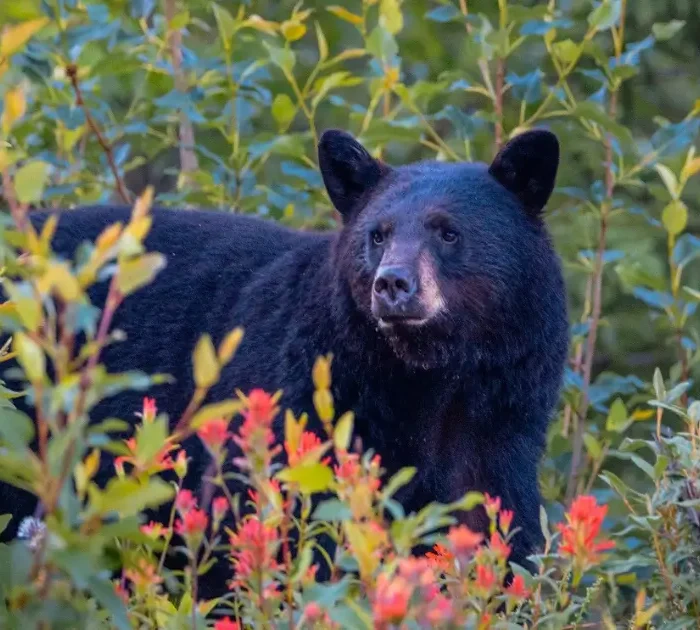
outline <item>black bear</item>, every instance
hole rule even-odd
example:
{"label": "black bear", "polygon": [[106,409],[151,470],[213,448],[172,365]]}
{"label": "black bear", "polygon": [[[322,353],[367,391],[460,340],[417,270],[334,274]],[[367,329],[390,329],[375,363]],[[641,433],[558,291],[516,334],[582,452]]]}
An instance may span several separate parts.
{"label": "black bear", "polygon": [[[326,131],[319,144],[319,164],[328,193],[344,222],[337,233],[299,233],[262,220],[214,212],[156,209],[146,248],[167,255],[167,265],[152,284],[129,297],[117,313],[113,326],[125,332],[128,341],[108,347],[103,360],[112,372],[135,368],[151,373],[170,373],[177,380],[175,385],[159,385],[151,393],[173,421],[179,417],[193,393],[190,353],[201,333],[209,332],[217,344],[234,326],[243,326],[246,334],[234,361],[224,371],[211,399],[229,398],[236,389],[284,390],[281,406],[299,412],[313,410],[310,371],[318,355],[333,353],[333,394],[338,411],[355,411],[355,432],[365,447],[378,451],[388,475],[407,465],[419,470],[400,498],[408,513],[432,501],[450,502],[472,489],[500,496],[522,530],[516,537],[512,559],[520,563],[540,540],[537,469],[549,420],[558,397],[568,343],[565,290],[559,263],[541,216],[552,190],[559,161],[559,144],[551,132],[536,129],[517,136],[501,150],[491,165],[426,162],[393,168],[373,158],[355,139],[341,131]],[[82,241],[95,238],[110,223],[128,220],[130,209],[90,207],[62,213],[53,243],[55,250],[70,257]],[[138,393],[109,398],[98,409],[98,416],[129,418],[141,405]],[[196,439],[187,449],[193,457],[188,482],[191,488],[198,485],[210,460]],[[34,510],[6,486],[0,490],[0,512],[12,505],[18,518]],[[101,307],[108,289],[104,281],[90,296]],[[470,515],[473,528],[484,527],[483,515]]]}

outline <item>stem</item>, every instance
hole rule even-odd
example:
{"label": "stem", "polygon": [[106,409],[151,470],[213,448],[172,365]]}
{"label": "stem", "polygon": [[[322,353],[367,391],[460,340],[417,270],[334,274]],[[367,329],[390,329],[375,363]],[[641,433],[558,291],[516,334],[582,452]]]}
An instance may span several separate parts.
{"label": "stem", "polygon": [[[610,134],[606,134],[604,142],[605,150],[605,198],[601,206],[598,245],[596,250],[592,280],[592,298],[590,324],[582,370],[583,383],[577,416],[577,423],[573,438],[571,467],[566,490],[566,501],[569,505],[576,494],[578,482],[583,471],[583,449],[587,415],[590,403],[589,396],[598,330],[601,318],[604,257],[607,241],[607,232],[615,185],[615,178],[613,170],[613,148]],[[618,61],[622,53],[624,35],[626,0],[623,0],[620,24],[614,37],[615,53]],[[616,83],[611,90],[609,106],[609,117],[615,120],[617,112],[618,87]]]}
{"label": "stem", "polygon": [[121,177],[114,158],[112,147],[107,141],[103,135],[85,103],[78,79],[78,67],[74,64],[68,64],[66,67],[66,73],[70,81],[74,91],[76,103],[82,110],[86,119],[88,126],[93,133],[104,152],[110,169],[115,179],[115,183],[118,194],[124,203],[130,203],[130,196],[126,187]]}
{"label": "stem", "polygon": [[[176,90],[184,94],[187,90],[187,80],[182,68],[182,34],[180,30],[171,30],[170,25],[177,12],[176,0],[165,0],[164,12],[166,20],[167,38],[173,69],[174,82]],[[196,154],[193,148],[195,144],[194,130],[191,122],[187,117],[184,111],[180,111],[179,115],[180,121],[179,127],[180,147],[180,167],[182,173],[188,174],[198,169],[198,163]]]}
{"label": "stem", "polygon": [[[485,86],[491,97],[495,102],[496,98],[496,95],[490,75],[487,61],[482,58],[477,61],[477,64],[482,76]],[[467,0],[459,0],[460,9],[464,17],[467,18],[469,14],[467,4]],[[472,31],[472,25],[465,19],[465,26],[467,34],[471,37]]]}

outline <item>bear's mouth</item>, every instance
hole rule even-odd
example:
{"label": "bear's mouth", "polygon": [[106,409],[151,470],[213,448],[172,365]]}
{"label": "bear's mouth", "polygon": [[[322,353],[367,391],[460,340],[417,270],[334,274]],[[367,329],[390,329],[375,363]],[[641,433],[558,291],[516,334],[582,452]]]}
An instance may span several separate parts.
{"label": "bear's mouth", "polygon": [[379,318],[378,322],[381,329],[388,329],[405,326],[411,327],[421,326],[428,322],[428,318],[413,316],[391,315],[387,315]]}

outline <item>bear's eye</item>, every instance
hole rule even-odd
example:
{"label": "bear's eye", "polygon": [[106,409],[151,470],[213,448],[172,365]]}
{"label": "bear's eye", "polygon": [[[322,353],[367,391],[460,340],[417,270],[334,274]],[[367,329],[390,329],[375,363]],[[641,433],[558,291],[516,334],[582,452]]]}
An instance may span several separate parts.
{"label": "bear's eye", "polygon": [[384,236],[382,232],[378,230],[374,230],[373,232],[372,230],[371,236],[372,242],[376,245],[381,245],[384,241]]}
{"label": "bear's eye", "polygon": [[443,229],[441,232],[441,238],[445,243],[452,244],[456,242],[458,238],[458,235],[456,231],[449,229]]}

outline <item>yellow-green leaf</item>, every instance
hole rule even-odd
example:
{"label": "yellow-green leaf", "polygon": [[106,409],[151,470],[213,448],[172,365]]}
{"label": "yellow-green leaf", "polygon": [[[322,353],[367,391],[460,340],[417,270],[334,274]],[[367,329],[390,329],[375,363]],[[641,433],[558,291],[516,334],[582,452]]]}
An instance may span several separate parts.
{"label": "yellow-green leaf", "polygon": [[298,490],[304,494],[312,494],[328,490],[333,480],[333,475],[331,469],[327,466],[319,463],[308,465],[302,465],[291,468],[286,468],[279,472],[277,477],[280,481],[294,485]]}
{"label": "yellow-green leaf", "polygon": [[399,0],[381,0],[380,9],[380,23],[387,31],[393,35],[402,30],[403,26],[403,17],[400,6]]}
{"label": "yellow-green leaf", "polygon": [[296,20],[286,20],[280,24],[280,30],[284,38],[289,42],[293,42],[302,38],[305,34],[307,29],[306,25]]}
{"label": "yellow-green leaf", "polygon": [[678,195],[678,181],[674,173],[666,166],[662,164],[656,164],[655,168],[665,185],[671,196],[675,199]]}
{"label": "yellow-green leaf", "polygon": [[17,170],[14,177],[14,183],[17,197],[20,202],[28,204],[41,200],[48,177],[48,164],[41,161],[33,161],[24,165]]}
{"label": "yellow-green leaf", "polygon": [[228,10],[217,4],[212,5],[221,40],[226,50],[229,50],[231,45],[231,40],[237,29],[236,21]]}
{"label": "yellow-green leaf", "polygon": [[205,334],[200,337],[195,348],[193,356],[194,372],[195,383],[198,388],[208,388],[214,385],[218,380],[220,371],[220,367],[212,340],[209,334]]}
{"label": "yellow-green leaf", "polygon": [[244,335],[244,331],[242,327],[237,327],[229,332],[219,346],[218,351],[218,358],[221,366],[225,365],[231,361],[240,345]]}
{"label": "yellow-green leaf", "polygon": [[665,207],[662,213],[662,222],[668,233],[673,236],[680,234],[686,227],[688,219],[688,211],[686,205],[680,200],[674,200]]}
{"label": "yellow-green leaf", "polygon": [[696,174],[700,172],[700,157],[699,157],[692,160],[686,164],[684,168],[682,173],[684,181],[688,179]]}
{"label": "yellow-green leaf", "polygon": [[5,28],[0,39],[0,57],[8,57],[21,49],[29,40],[29,39],[48,23],[48,18],[41,18],[30,20]]}
{"label": "yellow-green leaf", "polygon": [[339,451],[347,451],[349,447],[353,429],[354,417],[353,412],[346,412],[338,421],[334,429],[333,438],[335,448]]}
{"label": "yellow-green leaf", "polygon": [[317,37],[319,53],[319,57],[320,61],[325,61],[328,56],[329,51],[327,41],[325,36],[318,22],[315,22],[315,29]]}
{"label": "yellow-green leaf", "polygon": [[28,336],[21,332],[17,332],[13,338],[13,349],[17,356],[18,360],[26,375],[29,381],[33,383],[40,382],[44,379],[46,366],[45,354],[39,345]]}
{"label": "yellow-green leaf", "polygon": [[134,292],[140,288],[150,283],[160,270],[164,268],[166,264],[166,259],[162,254],[156,253],[148,253],[141,256],[126,260],[122,260],[119,264],[117,280],[117,284],[122,295],[126,296]]}
{"label": "yellow-green leaf", "polygon": [[330,388],[331,378],[331,363],[332,357],[325,357],[321,356],[316,359],[312,372],[312,377],[314,385],[317,390],[324,390]]}
{"label": "yellow-green leaf", "polygon": [[585,446],[587,451],[593,460],[597,460],[601,457],[602,453],[602,447],[597,439],[590,433],[586,433],[583,437]]}
{"label": "yellow-green leaf", "polygon": [[620,398],[616,398],[611,407],[606,422],[606,430],[616,432],[620,432],[628,425],[628,415],[626,407],[624,403]]}
{"label": "yellow-green leaf", "polygon": [[284,93],[278,93],[275,97],[272,106],[272,114],[280,129],[286,129],[296,115],[296,107],[290,96]]}
{"label": "yellow-green leaf", "polygon": [[23,116],[26,110],[26,100],[24,91],[20,85],[7,91],[4,98],[4,104],[1,124],[2,130],[4,135],[8,135],[14,124],[18,120]]}
{"label": "yellow-green leaf", "polygon": [[199,429],[203,425],[212,420],[222,418],[229,418],[240,411],[243,407],[242,401],[232,399],[206,405],[199,410],[193,417],[190,423],[191,428],[195,430]]}
{"label": "yellow-green leaf", "polygon": [[337,5],[334,5],[327,7],[327,10],[335,15],[340,18],[350,23],[358,26],[363,24],[363,18],[349,11],[343,7]]}

